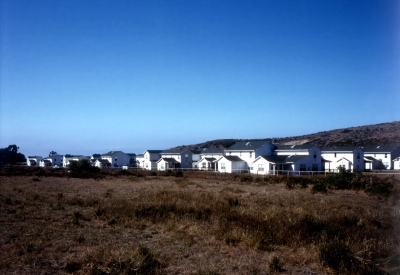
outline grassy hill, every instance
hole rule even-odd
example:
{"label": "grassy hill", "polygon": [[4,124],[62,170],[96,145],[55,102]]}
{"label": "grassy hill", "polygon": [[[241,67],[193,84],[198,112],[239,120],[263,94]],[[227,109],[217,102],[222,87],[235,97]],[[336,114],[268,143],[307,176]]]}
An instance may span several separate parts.
{"label": "grassy hill", "polygon": [[[377,145],[400,144],[400,121],[393,122],[370,125],[338,129],[310,134],[300,136],[296,136],[279,138],[272,138],[258,139],[260,140],[264,140],[282,144],[315,144],[318,146],[344,146],[353,145],[357,146],[370,145]],[[209,141],[202,143],[190,145],[177,146],[173,149],[189,149],[218,147],[224,149],[239,141],[246,141],[246,139],[219,139],[217,140]]]}

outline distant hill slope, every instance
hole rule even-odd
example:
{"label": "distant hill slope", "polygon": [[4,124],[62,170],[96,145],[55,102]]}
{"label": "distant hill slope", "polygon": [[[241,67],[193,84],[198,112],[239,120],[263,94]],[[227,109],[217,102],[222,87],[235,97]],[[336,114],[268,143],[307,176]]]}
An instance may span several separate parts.
{"label": "distant hill slope", "polygon": [[[393,122],[372,125],[362,126],[346,128],[320,132],[306,135],[280,138],[272,138],[258,139],[283,144],[314,144],[318,146],[345,146],[352,145],[356,146],[371,145],[377,145],[400,144],[400,121]],[[224,149],[239,141],[246,141],[246,139],[220,139],[192,145],[177,146],[171,149],[192,149],[217,147]]]}

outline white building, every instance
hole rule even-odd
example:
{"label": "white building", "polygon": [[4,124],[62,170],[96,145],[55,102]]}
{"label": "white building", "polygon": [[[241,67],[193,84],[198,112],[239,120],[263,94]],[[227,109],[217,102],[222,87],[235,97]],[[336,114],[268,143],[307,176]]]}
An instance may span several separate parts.
{"label": "white building", "polygon": [[72,161],[78,161],[84,159],[88,159],[86,160],[90,161],[90,157],[89,156],[77,155],[64,155],[63,157],[62,166],[67,168],[71,160]]}
{"label": "white building", "polygon": [[207,169],[215,168],[215,165],[211,164],[214,161],[225,155],[225,151],[218,148],[200,148],[195,150],[191,150],[192,154],[192,168]]}
{"label": "white building", "polygon": [[249,169],[256,158],[260,156],[269,156],[273,154],[275,147],[272,143],[265,141],[244,141],[240,142],[237,142],[231,146],[225,149],[225,156],[236,156],[243,160],[246,164],[245,169]]}
{"label": "white building", "polygon": [[247,170],[247,163],[239,157],[237,156],[222,156],[217,160],[213,161],[217,164],[216,167],[218,167],[218,171],[222,173],[239,173],[243,171],[243,170]]}
{"label": "white building", "polygon": [[144,155],[143,168],[147,170],[156,170],[157,168],[157,162],[161,157],[161,152],[164,150],[146,150],[143,155]]}
{"label": "white building", "polygon": [[[306,171],[321,171],[321,165],[322,161],[321,156],[321,150],[316,146],[312,144],[298,145],[285,145],[275,144],[276,148],[275,147],[274,155],[279,156],[311,156],[307,160]],[[278,171],[281,167],[283,168],[282,163],[277,166]]]}
{"label": "white building", "polygon": [[160,154],[161,158],[157,161],[157,170],[164,170],[178,168],[192,168],[192,158],[193,152],[189,150],[184,149],[182,150],[164,150],[160,152]]}
{"label": "white building", "polygon": [[[380,168],[389,169],[393,169],[394,161],[396,158],[400,156],[400,146],[396,145],[379,145],[375,146],[364,146],[360,148],[364,151],[364,156],[369,157],[371,157],[377,160],[373,165],[372,169],[382,169]],[[383,166],[384,167],[379,167],[381,166],[379,163],[382,162]]]}
{"label": "white building", "polygon": [[40,161],[44,159],[40,156],[28,156],[27,159],[27,165],[30,166],[38,166],[40,165]]}
{"label": "white building", "polygon": [[144,168],[144,154],[137,154],[136,157],[136,167],[139,168]]}
{"label": "white building", "polygon": [[314,163],[314,159],[313,155],[281,155],[277,156],[259,156],[252,164],[250,171],[251,174],[265,175],[288,174],[297,174],[302,172],[311,171],[312,164]]}
{"label": "white building", "polygon": [[393,169],[398,170],[400,170],[400,157],[398,157],[394,159],[393,162]]}
{"label": "white building", "polygon": [[351,171],[355,169],[359,171],[363,172],[365,168],[364,152],[360,148],[353,146],[333,146],[329,147],[321,147],[322,165],[322,170],[329,171],[336,170],[339,166]]}
{"label": "white building", "polygon": [[128,166],[130,163],[131,157],[123,152],[121,151],[111,151],[109,152],[101,155],[101,159],[106,160],[110,163],[112,168],[117,167]]}

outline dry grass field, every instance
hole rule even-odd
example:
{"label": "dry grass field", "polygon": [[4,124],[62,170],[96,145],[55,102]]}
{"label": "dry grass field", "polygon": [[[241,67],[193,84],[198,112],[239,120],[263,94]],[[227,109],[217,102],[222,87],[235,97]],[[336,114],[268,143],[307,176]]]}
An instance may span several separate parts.
{"label": "dry grass field", "polygon": [[103,176],[97,179],[88,179],[33,175],[8,175],[3,173],[0,179],[0,243],[1,249],[0,274],[274,274],[400,274],[400,237],[399,180],[392,178],[395,187],[388,199],[367,195],[364,191],[342,190],[329,190],[325,193],[311,193],[311,187],[288,189],[284,183],[242,182],[231,179],[210,178],[185,174],[181,177],[139,175]]}

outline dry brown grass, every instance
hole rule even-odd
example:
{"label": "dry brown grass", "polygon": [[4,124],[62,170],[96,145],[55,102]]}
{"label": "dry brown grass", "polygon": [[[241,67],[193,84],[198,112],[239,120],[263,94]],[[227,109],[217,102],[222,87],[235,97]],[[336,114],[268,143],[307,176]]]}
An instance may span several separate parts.
{"label": "dry brown grass", "polygon": [[325,194],[312,194],[309,188],[296,188],[288,190],[284,184],[247,183],[216,178],[203,178],[200,174],[190,178],[186,176],[182,178],[155,176],[107,176],[101,179],[86,179],[34,176],[1,176],[0,181],[1,228],[0,235],[1,254],[0,261],[0,273],[5,274],[240,274],[331,274],[338,273],[361,274],[395,274],[400,272],[399,255],[399,182],[395,181],[396,187],[392,196],[384,200],[370,197],[363,192],[330,190]]}

